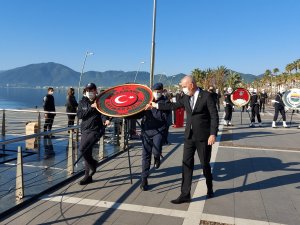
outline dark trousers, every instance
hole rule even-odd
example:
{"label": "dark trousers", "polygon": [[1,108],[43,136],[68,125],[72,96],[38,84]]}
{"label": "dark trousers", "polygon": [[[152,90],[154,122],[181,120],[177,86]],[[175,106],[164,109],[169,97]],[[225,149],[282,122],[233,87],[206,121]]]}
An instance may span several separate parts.
{"label": "dark trousers", "polygon": [[232,117],[232,106],[229,104],[227,104],[225,108],[225,115],[224,120],[228,120],[231,121]]}
{"label": "dark trousers", "polygon": [[265,112],[265,102],[260,102],[260,113],[263,109],[263,112]]}
{"label": "dark trousers", "polygon": [[68,115],[68,127],[69,127],[74,125],[75,117],[77,116],[73,115]]}
{"label": "dark trousers", "polygon": [[203,170],[204,177],[206,178],[206,183],[208,190],[212,189],[213,185],[212,183],[213,177],[212,175],[210,163],[212,147],[207,144],[207,140],[205,141],[195,141],[193,137],[192,130],[191,133],[190,138],[186,139],[185,138],[184,146],[182,166],[182,178],[181,195],[186,196],[190,195],[194,165],[194,156],[196,149],[198,154]]}
{"label": "dark trousers", "polygon": [[259,105],[254,105],[251,109],[251,122],[253,122],[254,124],[255,120],[255,116],[256,116],[259,123],[261,123],[261,119],[259,111]]}
{"label": "dark trousers", "polygon": [[44,131],[50,131],[52,128],[54,120],[54,116],[50,114],[49,113],[46,119],[45,117],[44,127]]}
{"label": "dark trousers", "polygon": [[279,113],[279,111],[282,116],[283,121],[286,121],[286,114],[284,108],[279,108],[275,107],[275,112],[274,116],[273,121],[277,121],[278,115]]}
{"label": "dark trousers", "polygon": [[142,139],[143,150],[142,153],[142,175],[141,173],[142,178],[147,178],[149,175],[149,169],[150,171],[152,153],[152,151],[155,158],[159,158],[161,154],[162,150],[163,138],[164,134],[163,133],[159,133],[157,134],[152,137],[147,137],[143,132]]}
{"label": "dark trousers", "polygon": [[99,132],[91,131],[92,132],[86,131],[88,132],[83,132],[81,136],[81,140],[79,148],[79,150],[83,156],[85,165],[85,175],[88,176],[91,168],[95,167],[95,164],[98,162],[93,158],[92,153],[94,145],[100,140],[101,135]]}

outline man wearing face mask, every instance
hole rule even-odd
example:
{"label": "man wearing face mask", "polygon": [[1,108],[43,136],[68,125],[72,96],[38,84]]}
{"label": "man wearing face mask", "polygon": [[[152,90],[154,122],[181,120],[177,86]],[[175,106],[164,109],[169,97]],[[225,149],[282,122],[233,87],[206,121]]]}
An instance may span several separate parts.
{"label": "man wearing face mask", "polygon": [[282,99],[282,96],[285,91],[285,89],[281,87],[275,98],[276,99],[271,101],[274,103],[275,110],[274,119],[273,117],[272,127],[274,128],[278,127],[276,126],[276,122],[278,117],[279,111],[282,116],[283,123],[283,127],[286,128],[288,127],[286,123],[286,114],[284,106],[285,106]]}
{"label": "man wearing face mask", "polygon": [[[160,159],[162,151],[162,147],[165,137],[167,129],[167,119],[170,111],[157,110],[153,108],[153,109],[144,111],[132,117],[137,118],[142,118],[142,143],[143,147],[142,156],[142,171],[141,175],[142,179],[140,187],[141,191],[147,191],[149,188],[148,183],[149,171],[150,171],[152,152],[154,156],[154,166],[157,170],[160,166]],[[159,103],[164,103],[167,101],[166,97],[162,95],[163,91],[163,83],[157,83],[153,85],[153,97],[154,102]]]}
{"label": "man wearing face mask", "polygon": [[260,113],[262,110],[264,114],[265,112],[265,105],[268,98],[268,96],[266,92],[265,93],[265,89],[262,89],[262,93],[261,91],[259,98],[260,102]]}
{"label": "man wearing face mask", "polygon": [[150,107],[158,108],[160,110],[166,110],[175,109],[180,107],[184,107],[186,111],[186,123],[182,166],[182,177],[181,194],[177,199],[170,201],[174,204],[179,204],[187,202],[190,202],[191,198],[191,193],[190,195],[194,165],[194,156],[196,149],[202,165],[204,177],[206,178],[207,192],[207,198],[210,198],[214,196],[213,187],[213,178],[211,170],[210,162],[212,146],[215,142],[218,130],[219,120],[218,113],[214,99],[210,93],[201,89],[202,88],[197,87],[195,79],[191,76],[185,76],[181,81],[182,89],[185,95],[175,103],[165,102],[167,103],[159,103],[153,102]]}
{"label": "man wearing face mask", "polygon": [[92,177],[95,174],[98,162],[93,158],[92,153],[94,145],[99,141],[100,137],[104,134],[105,130],[105,126],[110,124],[109,118],[101,114],[96,108],[96,101],[95,103],[97,92],[97,86],[93,83],[88,83],[85,88],[85,97],[84,95],[79,103],[77,114],[78,118],[81,119],[81,140],[80,144],[79,149],[84,159],[85,167],[85,174],[83,179],[78,183],[81,185],[85,185],[93,182]]}
{"label": "man wearing face mask", "polygon": [[228,86],[227,91],[224,95],[224,99],[223,103],[225,108],[225,110],[224,125],[227,126],[232,126],[231,120],[232,118],[233,107],[233,103],[231,101],[230,97],[232,92],[232,88]]}
{"label": "man wearing face mask", "polygon": [[[49,86],[47,95],[44,97],[43,102],[43,107],[44,111],[53,112],[55,112],[55,103],[53,95],[54,91],[54,90],[51,86],[50,88]],[[56,114],[54,113],[45,113],[44,115],[45,119],[44,126],[44,132],[49,131],[52,129],[53,121],[54,123],[54,118]],[[55,137],[52,135],[50,135],[53,139]],[[48,138],[48,135],[44,137]]]}

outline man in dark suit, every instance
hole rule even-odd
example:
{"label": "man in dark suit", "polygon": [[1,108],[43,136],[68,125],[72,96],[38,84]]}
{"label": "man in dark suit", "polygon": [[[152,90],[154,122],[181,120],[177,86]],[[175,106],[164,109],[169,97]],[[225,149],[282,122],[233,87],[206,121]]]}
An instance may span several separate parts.
{"label": "man in dark suit", "polygon": [[191,201],[191,194],[190,194],[192,179],[194,164],[194,156],[196,149],[203,168],[203,173],[206,179],[207,191],[207,197],[210,198],[214,195],[212,182],[213,178],[211,170],[210,162],[212,146],[215,142],[218,130],[219,118],[215,102],[212,95],[208,92],[203,90],[196,85],[196,82],[192,76],[185,76],[181,81],[182,89],[185,95],[175,103],[168,102],[166,103],[152,103],[152,107],[154,107],[163,110],[175,109],[180,107],[184,107],[187,115],[185,133],[184,148],[182,166],[183,174],[182,178],[181,193],[179,197],[171,202],[175,204],[179,204]]}

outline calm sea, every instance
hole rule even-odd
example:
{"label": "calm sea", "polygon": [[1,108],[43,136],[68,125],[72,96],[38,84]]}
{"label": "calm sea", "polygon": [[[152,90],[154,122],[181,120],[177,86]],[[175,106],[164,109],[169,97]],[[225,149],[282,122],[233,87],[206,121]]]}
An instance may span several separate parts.
{"label": "calm sea", "polygon": [[[42,89],[20,88],[0,88],[0,108],[5,109],[17,109],[36,108],[34,107],[42,108],[43,102],[43,97],[47,94],[47,90],[46,89]],[[67,90],[63,89],[55,89],[54,95],[55,101],[55,105],[58,106],[64,106],[66,100]],[[76,94],[76,100],[77,98],[77,92]]]}

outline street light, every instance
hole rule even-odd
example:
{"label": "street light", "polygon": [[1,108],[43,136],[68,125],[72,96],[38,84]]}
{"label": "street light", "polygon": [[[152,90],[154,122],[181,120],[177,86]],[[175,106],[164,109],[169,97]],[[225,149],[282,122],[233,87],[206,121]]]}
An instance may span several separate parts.
{"label": "street light", "polygon": [[85,55],[85,56],[81,72],[78,86],[78,100],[79,102],[79,97],[80,89],[81,81],[85,65],[87,57],[88,56],[95,54],[92,52],[87,51]]}
{"label": "street light", "polygon": [[142,62],[140,62],[138,69],[135,75],[134,82],[135,84],[137,76],[140,70],[141,65],[145,63],[143,60]]}

